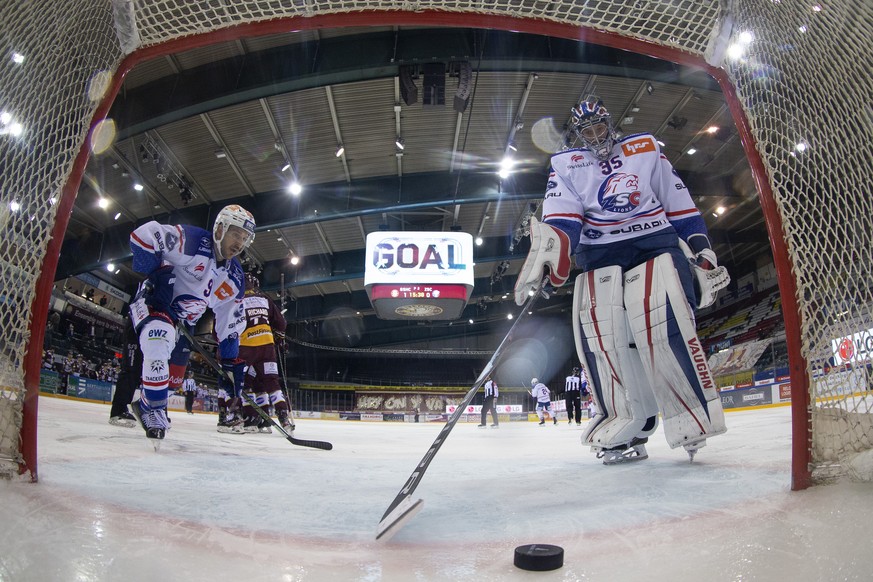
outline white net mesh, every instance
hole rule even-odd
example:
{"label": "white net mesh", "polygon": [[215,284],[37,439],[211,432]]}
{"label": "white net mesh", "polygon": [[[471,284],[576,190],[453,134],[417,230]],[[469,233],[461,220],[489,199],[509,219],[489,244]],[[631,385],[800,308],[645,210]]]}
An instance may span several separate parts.
{"label": "white net mesh", "polygon": [[[379,10],[421,14],[422,24],[432,23],[435,13],[485,14],[572,25],[639,40],[703,58],[721,54],[730,43],[741,42],[745,53],[724,63],[750,125],[782,222],[770,227],[784,234],[798,292],[800,330],[787,330],[800,335],[806,366],[792,371],[810,376],[813,465],[836,472],[852,452],[870,446],[870,417],[870,401],[859,393],[863,385],[837,365],[818,372],[832,354],[832,340],[854,336],[873,327],[870,266],[873,262],[873,198],[865,191],[873,181],[873,116],[869,103],[873,88],[870,72],[873,5],[867,0],[850,0],[818,6],[811,0],[587,0],[567,1],[495,0],[488,2],[421,1],[417,2],[278,0],[243,1],[113,0],[119,31],[113,29],[112,11],[105,0],[44,0],[42,10],[32,10],[28,3],[14,3],[0,14],[0,23],[11,45],[27,57],[24,69],[7,58],[0,69],[0,100],[26,125],[24,141],[0,135],[0,183],[3,200],[0,223],[6,235],[0,249],[0,284],[3,288],[0,380],[4,389],[0,406],[1,456],[16,461],[24,351],[28,344],[30,303],[56,213],[50,200],[58,196],[87,130],[96,103],[88,97],[89,80],[102,71],[115,72],[122,52],[228,27],[285,18],[349,13],[347,24],[354,27],[356,15]],[[21,206],[17,212],[8,210],[13,199]],[[870,361],[853,356],[852,365]]]}
{"label": "white net mesh", "polygon": [[0,167],[0,275],[0,445],[0,472],[14,472],[20,459],[19,435],[21,426],[24,383],[24,358],[27,350],[41,350],[41,345],[30,345],[31,306],[54,224],[60,192],[70,173],[72,163],[88,131],[88,125],[96,104],[88,95],[88,81],[99,71],[116,69],[120,58],[109,8],[104,1],[90,0],[72,4],[61,1],[44,2],[39,9],[27,2],[5,2],[0,17],[7,52],[0,57]]}

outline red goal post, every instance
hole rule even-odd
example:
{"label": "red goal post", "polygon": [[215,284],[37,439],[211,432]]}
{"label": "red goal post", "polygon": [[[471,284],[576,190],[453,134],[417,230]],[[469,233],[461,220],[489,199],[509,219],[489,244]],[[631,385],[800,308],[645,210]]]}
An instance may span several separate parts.
{"label": "red goal post", "polygon": [[864,0],[819,5],[813,0],[591,0],[543,2],[536,0],[382,2],[377,0],[283,3],[267,0],[239,0],[233,3],[113,0],[44,0],[39,11],[20,1],[5,9],[0,19],[9,46],[25,58],[23,62],[7,56],[0,66],[0,108],[10,116],[0,127],[0,222],[4,235],[0,248],[2,347],[0,351],[0,472],[37,479],[36,429],[40,359],[49,300],[62,240],[89,154],[89,145],[130,68],[152,58],[231,39],[317,28],[383,26],[453,26],[504,29],[584,41],[628,50],[706,70],[719,82],[729,105],[754,174],[771,241],[784,312],[792,389],[793,426],[792,489],[805,488],[817,478],[844,474],[854,454],[872,447],[871,407],[857,373],[863,363],[855,360],[827,367],[834,341],[857,337],[872,328],[873,208],[868,190],[873,181],[873,122],[869,107],[871,87],[871,4]]}

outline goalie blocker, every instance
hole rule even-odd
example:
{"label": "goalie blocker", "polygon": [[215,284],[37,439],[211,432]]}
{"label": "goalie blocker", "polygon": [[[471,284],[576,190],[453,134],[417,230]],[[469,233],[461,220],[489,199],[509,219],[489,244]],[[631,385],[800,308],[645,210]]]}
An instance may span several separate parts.
{"label": "goalie blocker", "polygon": [[697,449],[704,446],[706,438],[726,432],[721,402],[703,350],[696,333],[694,317],[670,254],[663,254],[623,273],[619,267],[605,267],[577,276],[574,295],[574,334],[578,354],[586,360],[593,389],[592,394],[600,411],[582,437],[582,442],[598,450],[628,448],[655,432],[659,410],[670,448],[684,446],[692,458]]}

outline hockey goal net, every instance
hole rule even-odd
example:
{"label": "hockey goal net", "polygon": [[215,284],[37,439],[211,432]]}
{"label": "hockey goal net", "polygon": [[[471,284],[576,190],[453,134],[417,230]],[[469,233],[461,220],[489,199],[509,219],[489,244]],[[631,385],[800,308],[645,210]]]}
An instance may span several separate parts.
{"label": "hockey goal net", "polygon": [[779,277],[789,349],[794,431],[793,488],[807,487],[816,476],[839,475],[854,454],[871,448],[870,356],[873,330],[873,199],[867,191],[873,182],[873,116],[869,103],[873,82],[870,72],[873,5],[867,0],[819,3],[814,0],[531,0],[383,2],[378,0],[278,2],[274,0],[201,1],[169,0],[43,0],[38,11],[25,2],[10,3],[0,15],[6,50],[0,65],[0,183],[2,240],[0,250],[0,466],[5,473],[36,476],[36,416],[40,357],[49,298],[60,246],[87,158],[92,125],[104,117],[126,71],[139,61],[231,38],[272,34],[297,29],[371,25],[470,26],[515,30],[600,43],[707,69],[722,85],[755,174]]}

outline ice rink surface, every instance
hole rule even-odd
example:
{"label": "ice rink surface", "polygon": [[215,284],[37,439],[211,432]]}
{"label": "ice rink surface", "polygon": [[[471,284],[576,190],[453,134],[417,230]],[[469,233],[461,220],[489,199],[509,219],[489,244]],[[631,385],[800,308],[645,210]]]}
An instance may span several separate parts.
{"label": "ice rink surface", "polygon": [[[660,429],[648,444],[649,460],[606,468],[579,441],[580,427],[503,422],[499,429],[479,429],[473,424],[457,424],[413,496],[425,499],[423,510],[386,544],[373,540],[380,518],[443,425],[297,420],[297,438],[332,441],[334,451],[295,447],[278,434],[223,435],[215,432],[215,415],[171,412],[173,427],[157,454],[139,430],[108,425],[108,406],[53,398],[39,399],[39,484],[0,481],[0,580],[5,581],[431,581],[735,581],[739,580],[792,581],[870,580],[873,576],[873,486],[848,482],[790,492],[790,409],[786,407],[728,413],[728,433],[712,440],[690,465],[684,450],[669,450]],[[550,572],[526,572],[513,567],[513,548],[528,543],[557,544],[565,549],[564,567]]]}

